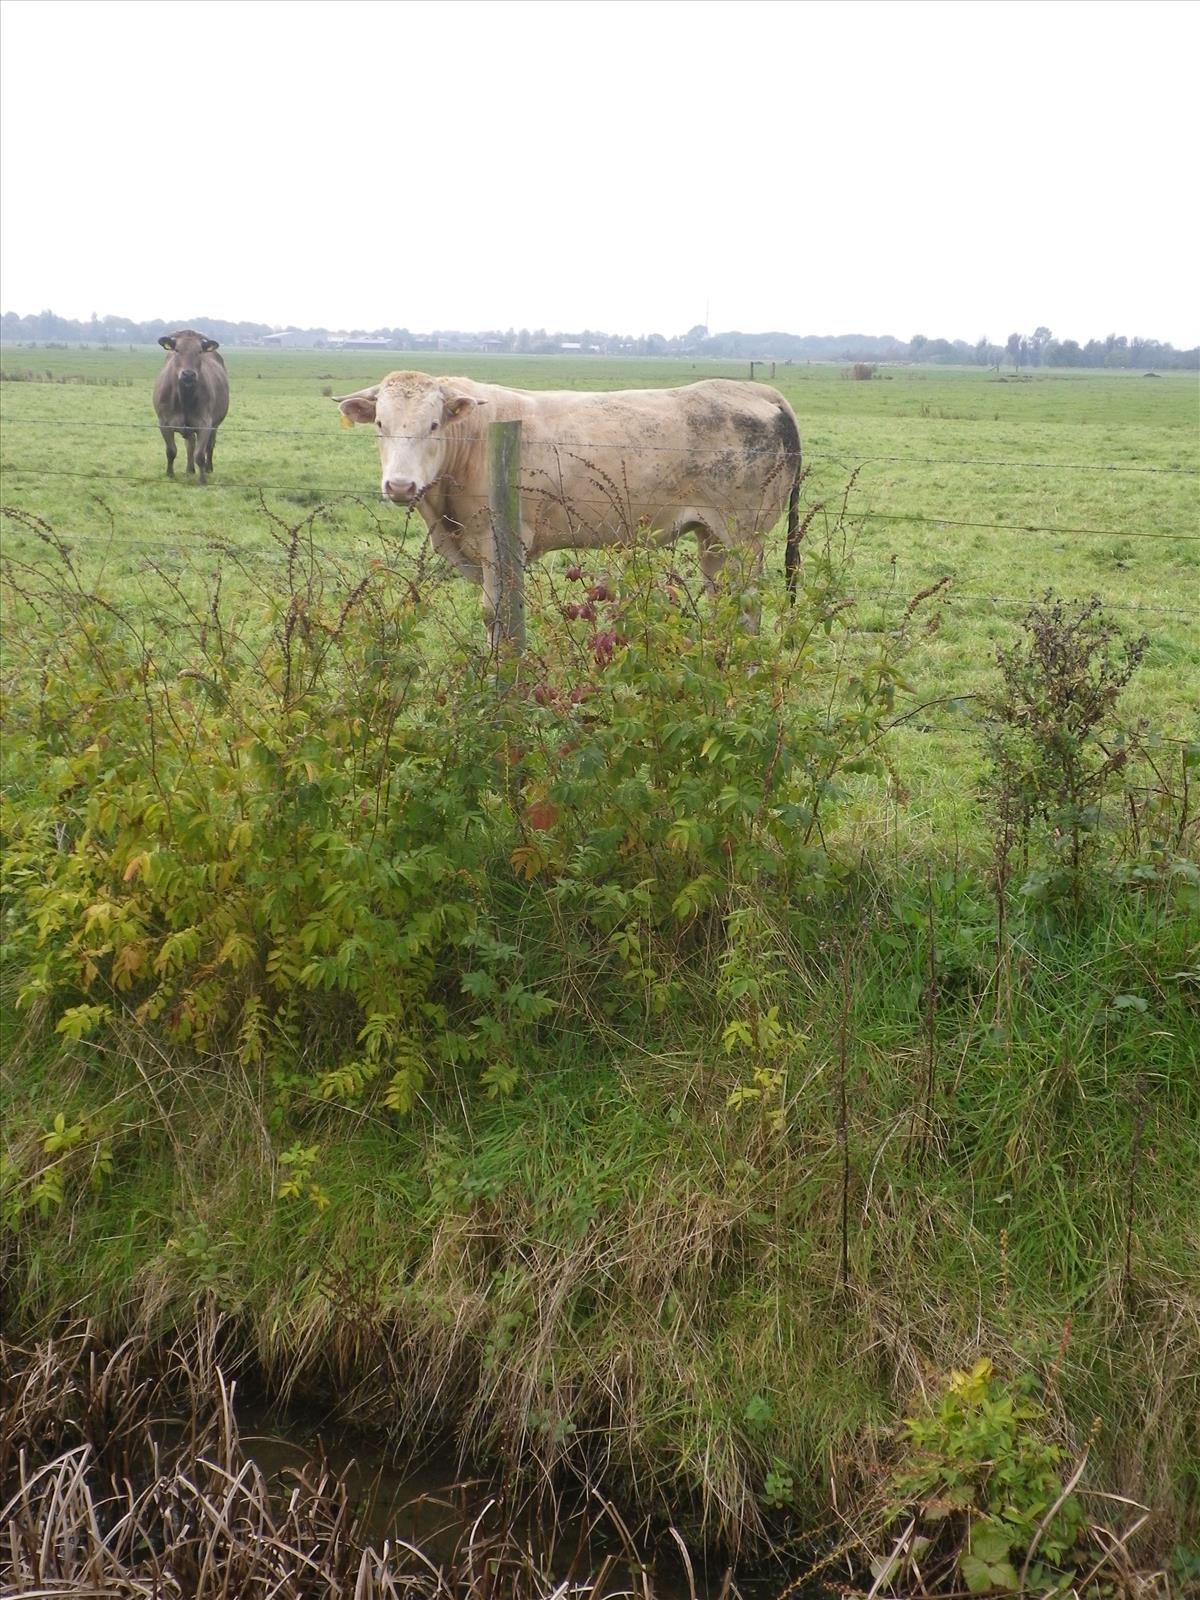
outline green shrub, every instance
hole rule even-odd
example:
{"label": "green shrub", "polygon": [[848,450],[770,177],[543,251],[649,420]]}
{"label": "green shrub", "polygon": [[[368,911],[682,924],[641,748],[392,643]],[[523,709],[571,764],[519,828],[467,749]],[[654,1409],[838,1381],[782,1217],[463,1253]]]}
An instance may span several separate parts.
{"label": "green shrub", "polygon": [[194,1058],[229,1058],[270,1075],[279,1100],[375,1098],[402,1115],[438,1069],[474,1064],[491,1094],[515,1087],[523,1045],[562,1006],[564,977],[603,988],[608,1011],[685,999],[669,969],[700,951],[743,1027],[767,1027],[761,969],[738,977],[747,895],[770,883],[784,901],[835,876],[821,826],[858,775],[881,771],[877,747],[896,689],[902,634],[878,636],[851,673],[841,660],[843,598],[834,566],[815,558],[801,605],[761,635],[745,628],[747,597],[736,590],[693,604],[662,552],[643,545],[615,556],[580,606],[544,601],[529,658],[498,672],[478,628],[459,641],[447,595],[382,565],[357,578],[312,546],[312,519],[282,533],[283,581],[248,622],[223,596],[220,571],[205,596],[159,614],[78,585],[68,548],[45,535],[56,558],[20,599],[34,617],[13,699],[4,821],[6,952],[21,977],[18,1005],[43,1007],[56,1032],[77,1045],[133,1023]]}
{"label": "green shrub", "polygon": [[1022,891],[1034,902],[1079,910],[1086,895],[1088,871],[1101,854],[1107,804],[1122,793],[1120,779],[1138,739],[1117,721],[1118,700],[1147,650],[1148,637],[1129,638],[1102,614],[1100,600],[1072,604],[1049,593],[1025,615],[1022,640],[996,652],[1003,687],[983,699],[988,760],[985,789],[1000,855],[1017,850],[1028,875]]}
{"label": "green shrub", "polygon": [[[908,1418],[903,1425],[904,1452],[891,1477],[888,1522],[909,1516],[914,1530],[890,1569],[883,1563],[886,1584],[901,1577],[911,1559],[918,1558],[927,1576],[945,1565],[957,1572],[972,1593],[1024,1591],[1023,1573],[1036,1594],[1052,1590],[1086,1523],[1077,1497],[1065,1491],[1060,1468],[1063,1449],[1046,1438],[1046,1415],[1025,1383],[1006,1384],[996,1376],[991,1360],[982,1357],[969,1372],[952,1372],[936,1402],[921,1416]],[[1021,1563],[1036,1552],[1039,1560]]]}

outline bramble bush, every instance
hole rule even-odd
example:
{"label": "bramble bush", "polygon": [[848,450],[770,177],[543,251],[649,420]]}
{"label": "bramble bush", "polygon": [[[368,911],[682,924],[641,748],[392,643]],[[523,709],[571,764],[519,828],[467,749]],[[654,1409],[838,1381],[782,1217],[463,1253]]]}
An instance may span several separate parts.
{"label": "bramble bush", "polygon": [[644,544],[605,554],[606,574],[592,580],[572,565],[580,599],[542,607],[541,638],[525,664],[527,698],[517,755],[522,796],[514,867],[541,892],[565,952],[588,969],[612,963],[653,1012],[684,997],[671,975],[682,955],[725,969],[736,946],[746,899],[780,905],[836,882],[842,867],[826,847],[824,828],[857,775],[884,773],[878,748],[900,679],[903,633],[873,639],[871,652],[849,664],[844,655],[847,599],[838,565],[820,557],[810,560],[800,604],[761,635],[745,627],[745,599],[734,586],[714,598],[691,595],[664,555]]}
{"label": "bramble bush", "polygon": [[570,1003],[564,981],[602,989],[604,1007],[662,1010],[678,998],[671,963],[698,953],[725,974],[723,993],[759,1045],[773,1026],[756,972],[738,973],[739,906],[767,885],[782,898],[836,876],[821,829],[855,775],[880,771],[877,746],[895,697],[904,632],[878,637],[851,671],[843,652],[847,599],[836,563],[814,555],[800,605],[756,634],[744,626],[744,597],[733,590],[699,602],[649,543],[608,555],[607,570],[564,605],[545,579],[529,656],[505,668],[488,655],[481,627],[456,629],[452,593],[392,564],[351,573],[315,548],[313,518],[280,534],[281,570],[249,617],[241,558],[231,555],[198,598],[167,578],[156,603],[101,592],[82,581],[67,544],[41,529],[47,559],[13,578],[11,606],[29,620],[10,662],[10,732],[3,817],[5,955],[21,979],[18,1004],[79,1046],[135,1025],[190,1059],[230,1059],[270,1075],[279,1105],[374,1100],[401,1115],[444,1069],[475,1068],[487,1093],[511,1092],[532,1042]]}
{"label": "bramble bush", "polygon": [[75,1041],[132,1021],[193,1056],[233,1055],[272,1074],[280,1091],[352,1100],[377,1083],[388,1108],[407,1111],[433,1061],[482,1054],[479,1026],[491,1020],[513,1037],[544,1002],[512,981],[487,1016],[472,1017],[457,986],[511,965],[479,911],[493,749],[487,718],[454,715],[455,707],[488,692],[477,662],[450,650],[431,668],[419,593],[380,568],[352,585],[289,530],[285,585],[245,627],[237,620],[243,603],[214,591],[155,637],[136,609],[70,586],[70,553],[64,551],[36,597],[41,616],[73,620],[39,639],[14,696],[4,820],[8,956],[25,972],[18,1004],[48,1006],[58,1032]]}

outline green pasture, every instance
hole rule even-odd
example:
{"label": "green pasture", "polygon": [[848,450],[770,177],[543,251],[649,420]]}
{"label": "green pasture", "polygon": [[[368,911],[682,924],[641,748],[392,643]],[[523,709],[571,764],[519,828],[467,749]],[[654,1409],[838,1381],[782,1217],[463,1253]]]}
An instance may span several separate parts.
{"label": "green pasture", "polygon": [[[735,595],[687,608],[660,553],[616,557],[596,623],[564,611],[565,555],[529,577],[531,669],[496,670],[468,586],[409,583],[424,528],[379,500],[372,433],[342,430],[331,398],[406,365],[532,387],[640,387],[749,373],[728,363],[227,350],[233,400],[208,487],[167,479],[150,397],[159,351],[3,347],[4,739],[0,1308],[23,1330],[86,1314],[107,1335],[169,1332],[214,1304],[265,1381],[286,1392],[333,1396],[397,1444],[452,1439],[525,1473],[583,1472],[636,1507],[735,1548],[814,1554],[858,1528],[857,1581],[903,1527],[886,1517],[902,1482],[950,1581],[975,1532],[1023,1552],[1078,1461],[1087,1516],[1119,1532],[1148,1510],[1130,1561],[1187,1567],[1200,1525],[1198,793],[1200,710],[1200,459],[1196,376],[887,368],[861,382],[832,365],[776,366],[805,440],[808,531],[799,605],[785,611],[778,533],[761,635],[744,630]],[[992,714],[993,783],[986,791],[981,696],[1002,687],[996,657],[1046,590],[1103,607],[1145,654],[1101,640],[1080,668],[1062,612]],[[962,1434],[904,1457],[905,1428],[983,1360],[941,1408]],[[1054,1556],[1076,1575],[1108,1544]],[[1075,713],[1117,684],[1095,724]],[[1026,1593],[1061,1593],[1050,1565]]]}
{"label": "green pasture", "polygon": [[[1113,373],[881,367],[873,382],[851,382],[842,366],[779,364],[773,378],[798,414],[808,469],[804,507],[820,506],[808,536],[819,541],[829,510],[847,500],[859,613],[868,630],[902,609],[911,594],[945,576],[952,580],[940,602],[941,628],[911,662],[914,704],[973,692],[987,673],[995,640],[1007,638],[1028,601],[1050,588],[1067,598],[1099,596],[1123,625],[1152,641],[1130,704],[1177,731],[1200,713],[1200,432],[1196,375]],[[6,381],[2,388],[4,501],[51,523],[113,581],[135,576],[151,560],[180,575],[211,570],[210,538],[248,549],[268,546],[267,508],[289,522],[325,504],[320,537],[347,552],[424,535],[418,520],[377,502],[375,448],[368,430],[343,431],[329,397],[366,385],[403,365],[533,388],[622,388],[682,384],[706,376],[748,377],[747,364],[664,360],[229,349],[231,411],[218,437],[215,477],[206,490],[168,480],[149,396],[161,356],[157,349],[48,349],[6,344],[0,359],[5,375],[55,381]],[[4,532],[9,553],[20,556],[28,538],[10,524]]]}

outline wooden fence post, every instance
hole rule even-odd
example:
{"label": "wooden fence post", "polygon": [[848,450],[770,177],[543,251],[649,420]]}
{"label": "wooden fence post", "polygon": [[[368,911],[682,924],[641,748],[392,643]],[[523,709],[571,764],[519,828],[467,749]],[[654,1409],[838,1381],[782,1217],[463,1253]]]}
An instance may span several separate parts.
{"label": "wooden fence post", "polygon": [[524,558],[520,535],[520,452],[521,422],[515,420],[494,422],[489,425],[487,445],[490,508],[493,545],[492,555],[496,582],[495,611],[491,625],[493,646],[500,652],[520,656],[525,646],[525,625],[523,588]]}

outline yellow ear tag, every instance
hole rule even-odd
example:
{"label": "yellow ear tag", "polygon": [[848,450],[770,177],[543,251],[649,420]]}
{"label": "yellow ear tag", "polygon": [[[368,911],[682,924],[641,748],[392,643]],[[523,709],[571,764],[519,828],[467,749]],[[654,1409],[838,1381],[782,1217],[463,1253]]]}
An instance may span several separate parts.
{"label": "yellow ear tag", "polygon": [[345,429],[351,429],[354,425],[353,419],[344,413],[340,414],[340,426]]}

